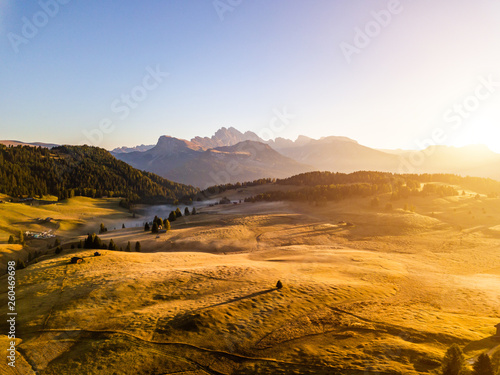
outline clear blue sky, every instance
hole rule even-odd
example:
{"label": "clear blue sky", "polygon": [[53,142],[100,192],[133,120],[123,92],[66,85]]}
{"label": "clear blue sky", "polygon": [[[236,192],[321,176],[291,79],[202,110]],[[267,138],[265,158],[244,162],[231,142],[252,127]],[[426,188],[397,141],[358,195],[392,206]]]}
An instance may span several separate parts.
{"label": "clear blue sky", "polygon": [[[0,0],[0,139],[77,144],[87,141],[83,131],[95,133],[102,121],[110,121],[109,129],[95,144],[107,148],[155,143],[159,136],[165,134],[188,139],[197,135],[211,135],[222,126],[293,139],[300,134],[316,137],[331,135],[348,136],[368,146],[383,148],[418,148],[417,142],[430,138],[435,128],[443,129],[445,136],[437,137],[447,144],[485,143],[500,153],[500,86],[477,88],[487,81],[500,82],[500,3],[493,0],[430,1],[276,0],[175,0],[59,0],[24,1]],[[285,109],[295,116],[282,128],[268,132],[276,112]],[[365,46],[355,42],[357,28],[372,34]],[[169,77],[159,77],[160,83],[150,80],[148,69],[158,68]],[[142,101],[126,104],[121,96],[133,93]],[[381,11],[392,14],[389,19],[373,14]],[[357,53],[345,53],[347,44],[357,49]]]}

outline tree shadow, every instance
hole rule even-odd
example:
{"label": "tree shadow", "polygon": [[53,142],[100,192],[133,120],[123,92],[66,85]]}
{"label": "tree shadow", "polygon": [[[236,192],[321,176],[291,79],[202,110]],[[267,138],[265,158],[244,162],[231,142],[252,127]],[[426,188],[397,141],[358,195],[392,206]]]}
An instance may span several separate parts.
{"label": "tree shadow", "polygon": [[251,298],[270,293],[271,292],[279,290],[276,288],[271,288],[266,290],[265,290],[246,295],[241,297],[237,297],[224,302],[219,303],[204,307],[199,308],[195,311],[207,309],[224,305],[240,301],[242,300]]}

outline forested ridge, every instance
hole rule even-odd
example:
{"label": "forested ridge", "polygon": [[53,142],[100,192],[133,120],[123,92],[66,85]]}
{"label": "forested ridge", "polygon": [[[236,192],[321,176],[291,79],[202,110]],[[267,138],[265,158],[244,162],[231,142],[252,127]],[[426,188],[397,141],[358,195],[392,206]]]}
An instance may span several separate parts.
{"label": "forested ridge", "polygon": [[250,202],[263,201],[278,201],[282,200],[313,201],[339,200],[354,197],[365,197],[385,193],[391,193],[391,199],[395,200],[418,195],[425,196],[429,195],[448,196],[458,195],[460,193],[455,186],[473,190],[492,197],[498,197],[500,190],[500,182],[488,178],[465,177],[449,174],[397,174],[382,172],[360,171],[348,174],[327,172],[310,172],[301,174],[284,179],[276,179],[276,184],[286,186],[299,186],[303,188],[291,190],[272,191],[249,197],[245,200]]}
{"label": "forested ridge", "polygon": [[77,196],[100,197],[104,196],[113,197],[122,197],[131,202],[153,202],[157,200],[168,201],[175,200],[194,195],[198,190],[194,187],[172,182],[149,172],[140,171],[115,158],[107,151],[101,148],[88,146],[61,146],[50,149],[38,147],[19,146],[15,147],[7,147],[0,144],[0,192],[15,197],[40,197],[44,195],[53,195],[61,199]]}

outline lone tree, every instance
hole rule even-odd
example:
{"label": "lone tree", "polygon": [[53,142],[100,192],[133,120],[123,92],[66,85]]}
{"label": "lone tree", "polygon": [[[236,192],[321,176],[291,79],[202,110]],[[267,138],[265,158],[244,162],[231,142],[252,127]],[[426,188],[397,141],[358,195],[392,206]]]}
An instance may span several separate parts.
{"label": "lone tree", "polygon": [[157,233],[159,232],[159,228],[157,222],[154,222],[153,225],[152,229],[152,233]]}
{"label": "lone tree", "polygon": [[283,287],[283,285],[281,281],[279,279],[276,285],[277,290],[278,289],[282,289]]}
{"label": "lone tree", "polygon": [[146,221],[144,228],[144,231],[150,231],[151,230],[149,225]]}
{"label": "lone tree", "polygon": [[15,241],[13,236],[11,235],[10,235],[8,240],[8,244],[14,244]]}
{"label": "lone tree", "polygon": [[135,251],[137,252],[141,252],[141,245],[139,241],[137,241],[135,245]]}
{"label": "lone tree", "polygon": [[122,229],[125,229],[125,224],[123,222],[122,227]]}
{"label": "lone tree", "polygon": [[194,206],[191,213],[192,215],[196,215],[197,214],[196,209]]}
{"label": "lone tree", "polygon": [[103,233],[107,232],[107,228],[105,227],[103,223],[100,224],[100,228],[99,232],[100,234]]}
{"label": "lone tree", "polygon": [[473,366],[473,370],[472,374],[475,375],[494,375],[493,367],[490,358],[488,354],[482,353],[484,354],[480,354],[476,362],[475,362]]}
{"label": "lone tree", "polygon": [[465,369],[465,359],[462,351],[457,344],[453,344],[453,345],[449,347],[443,359],[442,370],[443,368],[443,375],[462,375]]}

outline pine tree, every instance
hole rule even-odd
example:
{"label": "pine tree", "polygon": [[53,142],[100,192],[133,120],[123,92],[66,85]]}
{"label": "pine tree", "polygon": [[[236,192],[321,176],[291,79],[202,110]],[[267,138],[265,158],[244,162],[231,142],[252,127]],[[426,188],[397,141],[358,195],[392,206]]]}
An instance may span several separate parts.
{"label": "pine tree", "polygon": [[186,207],[184,211],[184,216],[189,216],[190,214],[188,207]]}
{"label": "pine tree", "polygon": [[122,224],[122,229],[125,229],[125,224]]}
{"label": "pine tree", "polygon": [[59,247],[56,247],[55,252],[55,254],[60,254],[62,251],[63,250],[61,246],[57,246]]}
{"label": "pine tree", "polygon": [[169,215],[168,220],[171,222],[175,221],[177,217],[175,212],[173,211],[171,211]]}
{"label": "pine tree", "polygon": [[155,223],[154,221],[152,229],[152,233],[158,233],[159,231],[158,225],[156,221]]}
{"label": "pine tree", "polygon": [[141,252],[141,245],[139,241],[137,241],[135,245],[135,251],[137,252]]}
{"label": "pine tree", "polygon": [[108,247],[109,250],[117,250],[117,247],[113,240],[114,239],[110,239],[110,241]]}
{"label": "pine tree", "polygon": [[278,289],[282,289],[283,287],[283,285],[281,281],[279,279],[276,285],[277,290]]}
{"label": "pine tree", "polygon": [[443,368],[443,375],[461,375],[465,368],[465,359],[462,351],[457,344],[453,344],[453,345],[449,347],[443,359],[442,370]]}
{"label": "pine tree", "polygon": [[146,222],[144,226],[144,231],[150,231],[151,230],[149,224]]}
{"label": "pine tree", "polygon": [[57,238],[56,237],[53,247],[61,246],[59,245],[61,244],[59,239]]}
{"label": "pine tree", "polygon": [[103,223],[102,224],[101,222],[100,227],[99,233],[103,233],[107,232],[107,228],[105,227]]}
{"label": "pine tree", "polygon": [[8,240],[8,244],[14,244],[15,241],[13,236],[11,235],[10,235]]}
{"label": "pine tree", "polygon": [[472,374],[475,375],[494,375],[493,367],[490,358],[488,354],[482,353],[484,354],[480,354],[476,362],[475,362],[473,366],[473,370]]}
{"label": "pine tree", "polygon": [[182,217],[182,214],[179,208],[177,208],[175,212],[176,217],[179,218],[177,217]]}
{"label": "pine tree", "polygon": [[167,232],[171,229],[171,225],[169,220],[165,219],[164,221],[164,225],[163,227]]}
{"label": "pine tree", "polygon": [[23,245],[25,244],[24,233],[21,231],[19,231],[19,243]]}
{"label": "pine tree", "polygon": [[130,240],[127,245],[126,250],[127,252],[131,252],[131,247]]}
{"label": "pine tree", "polygon": [[192,213],[190,214],[195,215],[197,214],[196,209],[196,207],[193,207],[192,212]]}

